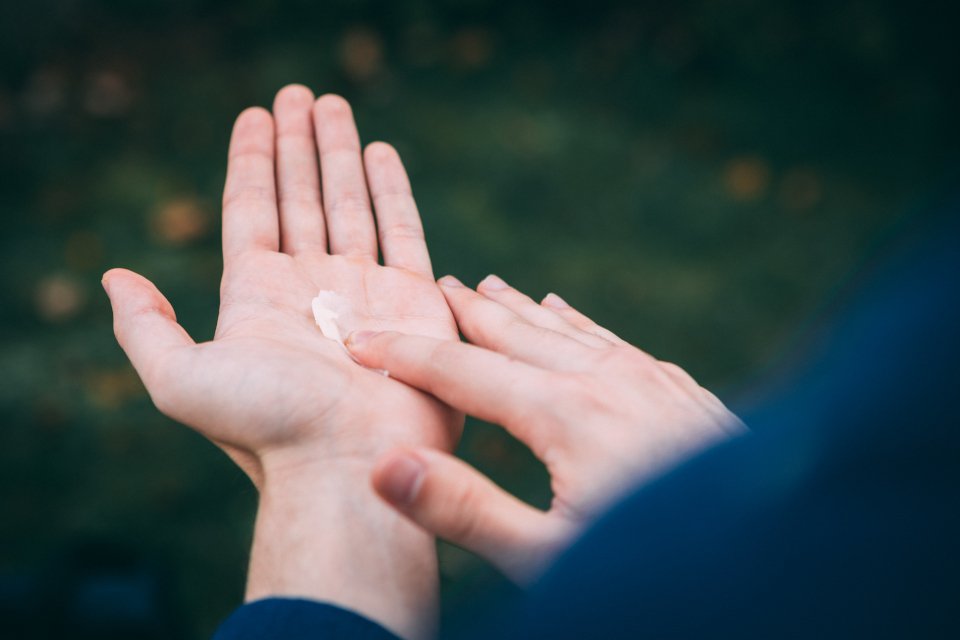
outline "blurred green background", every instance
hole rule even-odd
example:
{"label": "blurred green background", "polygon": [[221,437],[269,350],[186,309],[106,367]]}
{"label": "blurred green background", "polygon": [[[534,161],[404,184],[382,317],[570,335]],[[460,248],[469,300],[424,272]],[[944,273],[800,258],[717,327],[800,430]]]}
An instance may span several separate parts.
{"label": "blurred green background", "polygon": [[[165,568],[185,638],[204,638],[241,597],[255,495],[251,486],[213,446],[157,413],[115,342],[99,275],[110,266],[125,266],[148,276],[166,293],[195,339],[211,337],[217,312],[219,199],[231,120],[247,105],[269,105],[276,90],[293,81],[352,101],[363,139],[394,142],[408,165],[437,269],[474,283],[492,270],[536,297],[554,290],[620,335],[688,369],[707,386],[730,390],[757,376],[802,324],[872,254],[947,186],[958,159],[960,96],[955,11],[922,3],[770,0],[587,3],[462,1],[76,1],[5,3],[0,12],[0,212],[3,218],[0,323],[0,573],[24,576],[48,566],[73,541],[90,536],[129,544]],[[490,426],[470,425],[462,455],[512,490],[541,506],[550,500],[545,475],[528,453]],[[444,545],[441,556],[447,602],[455,606],[494,578],[471,555]]]}

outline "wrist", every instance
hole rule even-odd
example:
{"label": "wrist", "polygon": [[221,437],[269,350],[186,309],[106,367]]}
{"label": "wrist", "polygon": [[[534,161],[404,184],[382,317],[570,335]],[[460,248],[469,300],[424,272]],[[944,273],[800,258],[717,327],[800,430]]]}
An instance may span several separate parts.
{"label": "wrist", "polygon": [[310,460],[308,456],[292,457],[263,457],[264,471],[252,550],[246,597],[248,601],[271,596],[301,597],[333,603],[364,614],[405,638],[423,638],[432,634],[437,604],[437,565],[433,538],[400,516],[378,498],[371,487],[370,474],[374,459],[361,456]]}

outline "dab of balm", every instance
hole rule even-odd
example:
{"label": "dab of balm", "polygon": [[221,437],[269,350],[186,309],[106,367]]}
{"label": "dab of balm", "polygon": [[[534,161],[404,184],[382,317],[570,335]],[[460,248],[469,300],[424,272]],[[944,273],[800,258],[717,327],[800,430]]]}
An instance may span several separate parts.
{"label": "dab of balm", "polygon": [[[322,334],[326,338],[336,341],[351,360],[358,362],[344,344],[344,335],[348,335],[357,328],[357,321],[347,300],[333,291],[321,290],[311,303],[314,319]],[[386,370],[370,369],[385,376],[389,375]]]}
{"label": "dab of balm", "polygon": [[350,311],[348,302],[334,291],[322,290],[312,301],[312,309],[315,321],[325,338],[334,340],[343,345],[343,338],[338,321],[342,318],[345,320]]}

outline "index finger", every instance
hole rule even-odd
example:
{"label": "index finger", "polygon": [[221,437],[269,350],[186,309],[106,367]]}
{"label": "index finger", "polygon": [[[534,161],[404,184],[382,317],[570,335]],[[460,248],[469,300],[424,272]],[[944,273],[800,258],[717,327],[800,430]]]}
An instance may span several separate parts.
{"label": "index finger", "polygon": [[360,140],[350,105],[341,97],[329,94],[319,97],[314,105],[313,112],[315,131],[320,159],[321,189],[330,253],[351,256],[360,256],[376,262],[378,251],[375,227],[361,154]]}
{"label": "index finger", "polygon": [[378,142],[367,146],[364,156],[367,178],[375,208],[380,247],[385,265],[403,268],[433,278],[431,263],[425,240],[423,227],[404,166],[396,150],[386,143]]}
{"label": "index finger", "polygon": [[550,400],[556,393],[557,375],[488,350],[461,342],[400,334],[395,332],[358,332],[347,338],[347,347],[357,360],[365,366],[387,371],[391,377],[427,392],[449,405],[482,420],[500,424],[529,447],[540,458],[549,445],[551,429],[546,425]]}

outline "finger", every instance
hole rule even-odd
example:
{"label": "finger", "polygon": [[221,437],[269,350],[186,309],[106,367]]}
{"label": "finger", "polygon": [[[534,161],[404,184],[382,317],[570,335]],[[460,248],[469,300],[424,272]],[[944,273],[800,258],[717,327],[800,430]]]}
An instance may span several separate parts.
{"label": "finger", "polygon": [[350,335],[345,344],[359,363],[370,368],[386,371],[391,377],[430,393],[448,405],[486,421],[501,424],[516,437],[528,445],[535,455],[544,457],[547,451],[563,434],[546,422],[556,395],[563,393],[556,375],[488,350],[458,342],[390,332],[359,332]]}
{"label": "finger", "polygon": [[531,324],[506,307],[466,287],[454,278],[448,276],[439,280],[440,287],[461,331],[471,343],[537,366],[558,370],[576,370],[597,354],[596,350],[557,332]]}
{"label": "finger", "polygon": [[376,214],[379,242],[385,265],[406,269],[433,278],[433,274],[422,225],[407,175],[399,155],[391,145],[377,141],[367,146],[364,155],[367,179]]}
{"label": "finger", "polygon": [[350,106],[343,98],[335,95],[324,95],[315,102],[313,109],[314,123],[320,159],[323,201],[330,253],[366,257],[374,261],[377,257],[377,247],[374,223],[362,161],[359,137]]}
{"label": "finger", "polygon": [[554,553],[567,536],[568,527],[559,520],[533,508],[505,492],[484,476],[456,458],[435,450],[418,449],[394,451],[382,458],[373,471],[372,482],[379,495],[406,517],[433,534],[469,550],[488,560],[515,582],[527,583]]}
{"label": "finger", "polygon": [[279,230],[274,175],[274,128],[272,116],[263,108],[250,108],[241,113],[235,124],[230,144],[227,173],[223,197],[223,251],[225,262],[241,252],[257,249],[277,251],[279,244]]}
{"label": "finger", "polygon": [[153,284],[138,274],[122,269],[112,269],[103,276],[103,284],[110,300],[114,317],[114,329],[118,342],[130,360],[157,406],[167,414],[168,399],[165,395],[165,381],[174,375],[179,361],[177,357],[196,344],[177,322],[172,306]]}
{"label": "finger", "polygon": [[678,365],[672,362],[656,360],[656,364],[667,373],[674,382],[680,386],[691,389],[706,391],[690,375],[687,371]]}
{"label": "finger", "polygon": [[305,250],[326,251],[325,228],[321,203],[318,158],[312,118],[313,92],[301,85],[289,85],[277,93],[273,108],[276,125],[276,167],[280,230],[280,247],[282,251],[292,254]]}
{"label": "finger", "polygon": [[598,348],[605,348],[610,346],[609,342],[599,337],[576,328],[559,315],[550,309],[541,305],[511,286],[495,275],[490,275],[478,285],[477,291],[484,296],[501,304],[532,324],[555,332],[576,340],[588,346]]}
{"label": "finger", "polygon": [[677,385],[698,397],[712,414],[716,417],[718,422],[728,427],[731,433],[736,433],[746,429],[745,425],[738,417],[731,413],[724,403],[714,393],[702,386],[684,369],[675,363],[664,361],[656,361],[657,365],[666,372]]}
{"label": "finger", "polygon": [[612,332],[598,325],[592,320],[572,307],[555,293],[549,293],[540,304],[551,309],[573,326],[586,333],[597,336],[613,344],[632,346]]}

